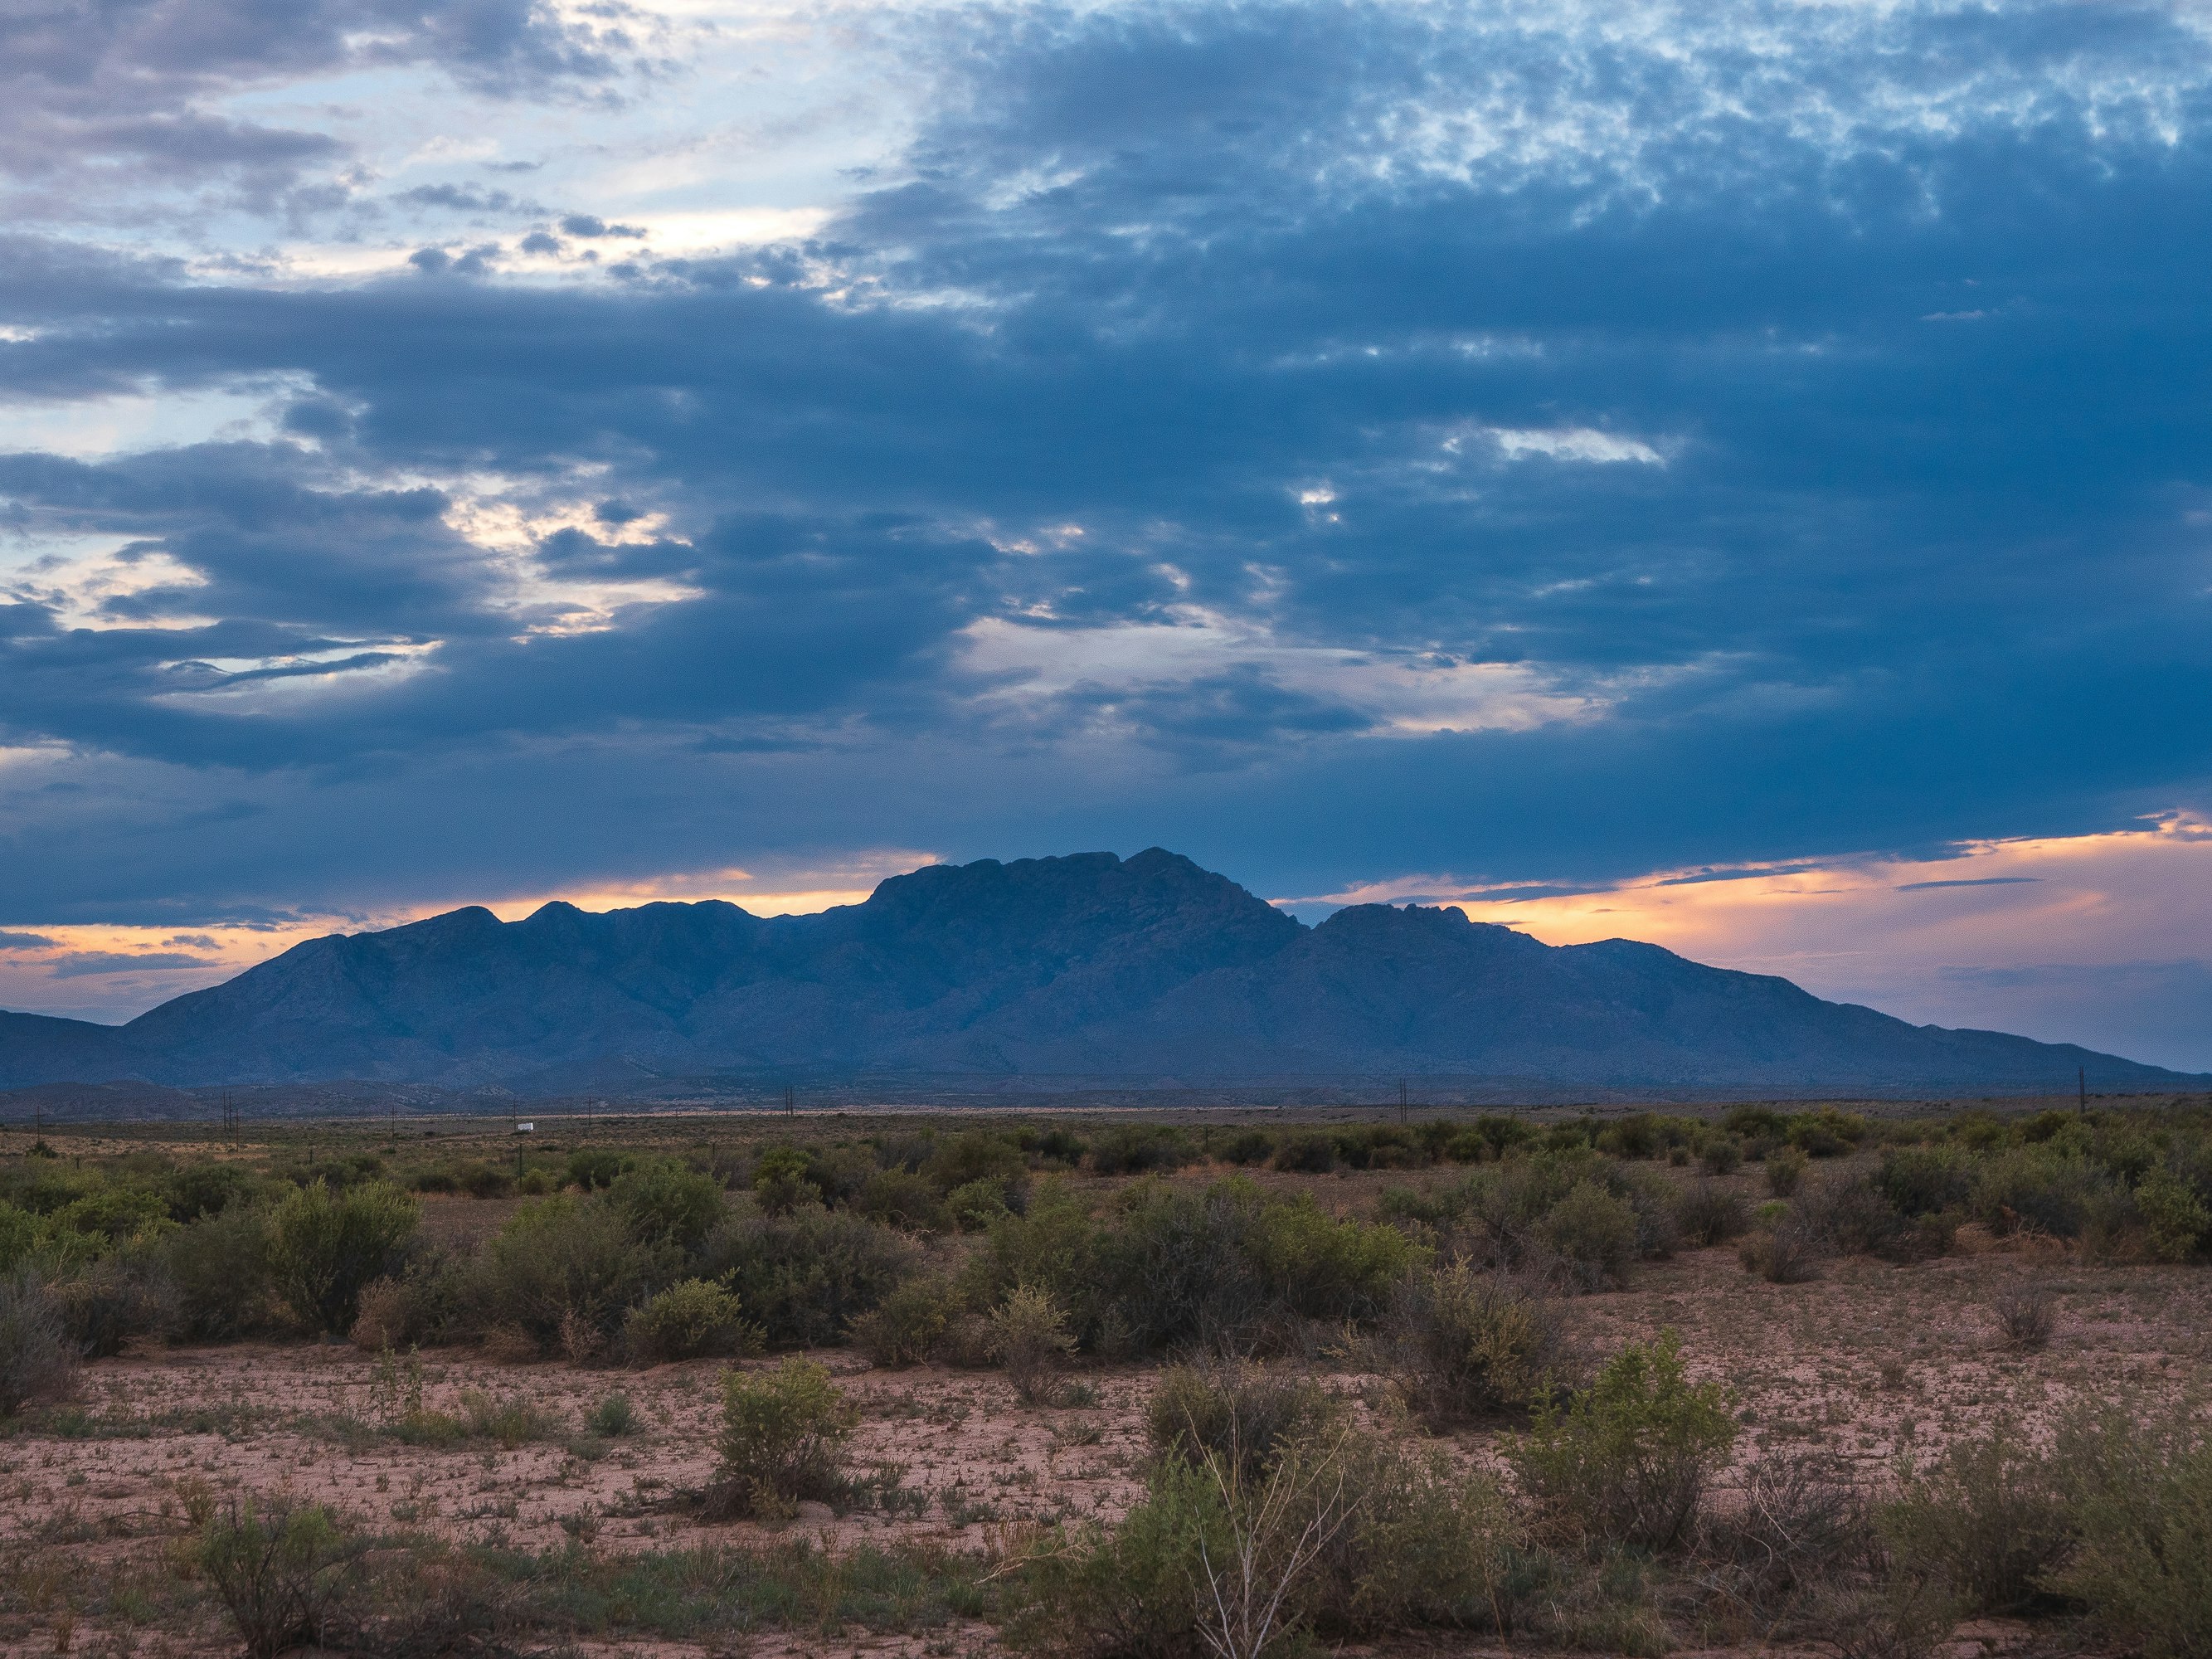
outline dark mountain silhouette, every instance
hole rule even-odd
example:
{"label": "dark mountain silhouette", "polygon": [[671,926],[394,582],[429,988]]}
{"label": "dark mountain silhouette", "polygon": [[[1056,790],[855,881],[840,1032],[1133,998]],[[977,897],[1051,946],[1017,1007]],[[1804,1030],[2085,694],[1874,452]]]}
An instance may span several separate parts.
{"label": "dark mountain silhouette", "polygon": [[0,1013],[0,1086],[130,1079],[173,1086],[363,1079],[553,1090],[628,1076],[954,1074],[1216,1078],[1445,1075],[1604,1085],[1903,1090],[2063,1088],[2081,1066],[2107,1088],[2185,1083],[2182,1075],[2081,1049],[1989,1032],[1914,1026],[1863,1007],[1824,1002],[1782,979],[1708,968],[1655,946],[1621,940],[1556,948],[1449,909],[1354,906],[1310,928],[1187,859],[1155,848],[1124,861],[1109,854],[927,868],[884,882],[866,902],[809,916],[760,918],[727,902],[661,903],[598,915],[556,902],[514,924],[474,907],[384,932],[311,940],[221,985],[178,998],[120,1027]]}

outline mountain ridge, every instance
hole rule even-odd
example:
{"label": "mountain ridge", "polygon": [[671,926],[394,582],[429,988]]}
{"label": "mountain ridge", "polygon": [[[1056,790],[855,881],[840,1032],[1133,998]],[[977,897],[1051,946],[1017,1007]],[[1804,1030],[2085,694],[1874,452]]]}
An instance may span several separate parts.
{"label": "mountain ridge", "polygon": [[1109,853],[929,866],[883,881],[866,902],[810,915],[763,917],[717,900],[590,913],[558,900],[512,924],[471,906],[385,931],[310,939],[222,983],[173,999],[121,1026],[0,1012],[0,1089],[59,1082],[200,1086],[357,1079],[466,1087],[612,1070],[659,1076],[773,1073],[1153,1076],[1489,1075],[1608,1086],[2058,1087],[2087,1066],[2102,1084],[2147,1087],[2191,1079],[2080,1048],[1996,1033],[1915,1025],[1856,1005],[1826,1002],[1784,979],[1699,965],[1656,945],[1623,939],[1556,947],[1449,908],[1354,905],[1310,927],[1224,877],[1157,847],[1125,860]]}

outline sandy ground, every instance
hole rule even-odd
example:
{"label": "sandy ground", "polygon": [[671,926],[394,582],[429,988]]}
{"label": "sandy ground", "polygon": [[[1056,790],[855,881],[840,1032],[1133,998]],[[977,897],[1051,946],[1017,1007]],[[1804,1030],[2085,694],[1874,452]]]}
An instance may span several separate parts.
{"label": "sandy ground", "polygon": [[[29,1601],[51,1571],[45,1607],[0,1618],[0,1653],[222,1651],[216,1633],[154,1635],[87,1626],[65,1631],[70,1575],[131,1556],[157,1562],[195,1505],[231,1493],[284,1492],[336,1504],[375,1528],[432,1530],[458,1539],[547,1550],[579,1539],[604,1552],[767,1539],[756,1523],[704,1524],[687,1503],[712,1472],[719,1361],[624,1371],[550,1363],[499,1366],[467,1350],[423,1355],[423,1404],[458,1413],[463,1389],[527,1403],[544,1418],[544,1437],[509,1448],[483,1438],[441,1447],[405,1445],[376,1431],[378,1360],[348,1346],[293,1344],[155,1350],[88,1366],[76,1426],[26,1431],[0,1442],[0,1553],[30,1565]],[[1745,1275],[1731,1248],[1696,1251],[1640,1269],[1632,1287],[1575,1302],[1577,1339],[1595,1354],[1668,1327],[1679,1332],[1693,1371],[1727,1382],[1744,1425],[1738,1455],[1822,1445],[1879,1476],[1899,1452],[1924,1456],[1952,1436],[2009,1416],[2032,1437],[2061,1406],[2077,1400],[2162,1400],[2212,1389],[2212,1273],[2185,1267],[2087,1265],[2050,1247],[1999,1247],[1968,1230],[1956,1255],[1905,1267],[1850,1260],[1806,1285],[1771,1286]],[[852,1463],[894,1466],[910,1498],[896,1514],[832,1514],[808,1504],[791,1527],[833,1546],[902,1538],[981,1550],[1023,1523],[1117,1516],[1140,1491],[1144,1407],[1157,1374],[1152,1368],[1079,1368],[1093,1403],[1051,1410],[1019,1407],[998,1375],[928,1368],[878,1371],[842,1349],[821,1353],[864,1413]],[[2005,1351],[1989,1304],[2001,1291],[2030,1282],[2049,1289],[2058,1308],[2055,1337],[2042,1352]],[[756,1644],[749,1652],[964,1651],[988,1638],[979,1631],[919,1638]],[[616,1389],[637,1407],[637,1432],[615,1440],[586,1435],[583,1419]],[[1372,1379],[1336,1377],[1346,1395],[1374,1394]],[[1461,1438],[1468,1456],[1485,1456],[1491,1436]]]}

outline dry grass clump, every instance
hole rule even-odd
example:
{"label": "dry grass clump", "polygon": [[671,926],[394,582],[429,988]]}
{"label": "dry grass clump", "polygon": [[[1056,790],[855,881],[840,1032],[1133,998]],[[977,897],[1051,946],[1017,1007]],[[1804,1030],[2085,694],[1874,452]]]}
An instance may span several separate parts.
{"label": "dry grass clump", "polygon": [[1991,1299],[1990,1309],[1996,1320],[2004,1346],[2017,1352],[2036,1352],[2046,1347],[2055,1328],[2057,1303],[2049,1287],[2033,1283],[2008,1288]]}
{"label": "dry grass clump", "polygon": [[1817,1231],[1795,1213],[1782,1216],[1771,1226],[1747,1236],[1739,1248],[1739,1258],[1745,1269],[1770,1283],[1789,1285],[1808,1282],[1820,1276],[1824,1244]]}

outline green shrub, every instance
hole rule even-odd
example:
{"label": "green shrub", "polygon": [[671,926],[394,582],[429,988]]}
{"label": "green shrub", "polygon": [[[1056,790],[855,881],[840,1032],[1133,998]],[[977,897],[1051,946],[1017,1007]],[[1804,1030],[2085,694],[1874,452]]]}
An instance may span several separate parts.
{"label": "green shrub", "polygon": [[1863,1172],[1835,1173],[1813,1184],[1797,1201],[1796,1218],[1826,1251],[1844,1255],[1873,1254],[1892,1261],[1917,1261],[1944,1254],[1950,1247],[1956,1218],[1950,1212],[1927,1213],[1910,1221],[1892,1204],[1877,1178]]}
{"label": "green shrub", "polygon": [[865,1182],[853,1206],[860,1213],[878,1223],[913,1231],[939,1230],[948,1224],[943,1197],[934,1183],[921,1175],[896,1168],[878,1171]]}
{"label": "green shrub", "polygon": [[2051,1462],[2022,1441],[2017,1424],[2007,1421],[1979,1437],[1953,1440],[1936,1461],[1924,1469],[1903,1471],[1898,1494],[1877,1510],[1876,1526],[1893,1557],[1939,1579],[1972,1611],[2005,1613],[2028,1609],[2042,1592],[2044,1577],[2060,1562],[2070,1540],[2067,1504]]}
{"label": "green shrub", "polygon": [[1802,1149],[1793,1146],[1779,1148],[1769,1154],[1765,1162],[1765,1180],[1770,1194],[1778,1198],[1788,1198],[1795,1194],[1808,1167],[1809,1158]]}
{"label": "green shrub", "polygon": [[2060,1433],[2052,1460],[2069,1499],[2077,1537],[2072,1553],[2044,1580],[2052,1589],[2081,1601],[2109,1640],[2148,1659],[2203,1659],[2212,1653],[2212,1431],[2183,1408],[2157,1416],[2110,1408],[2068,1424]]}
{"label": "green shrub", "polygon": [[298,1190],[277,1206],[270,1217],[270,1266],[276,1292],[298,1321],[319,1331],[341,1334],[349,1331],[357,1316],[360,1292],[368,1283],[398,1270],[416,1237],[419,1218],[416,1200],[398,1188],[383,1183],[367,1183],[337,1192],[320,1180]]}
{"label": "green shrub", "polygon": [[1884,1149],[1875,1183],[1892,1207],[1908,1218],[1963,1208],[1974,1189],[1974,1172],[1970,1160],[1954,1147],[1937,1146],[1893,1146]]}
{"label": "green shrub", "polygon": [[1700,1165],[1705,1174],[1713,1176],[1723,1176],[1733,1174],[1741,1165],[1743,1154],[1742,1144],[1734,1134],[1720,1133],[1707,1139],[1700,1148],[1698,1155]]}
{"label": "green shrub", "polygon": [[18,1268],[0,1276],[0,1420],[13,1417],[27,1405],[65,1398],[74,1386],[78,1350],[70,1339],[61,1310],[41,1281],[27,1270]]}
{"label": "green shrub", "polygon": [[584,1148],[569,1152],[566,1165],[567,1182],[587,1192],[609,1188],[635,1161],[629,1157],[609,1150]]}
{"label": "green shrub", "polygon": [[876,1307],[852,1321],[850,1338],[878,1367],[890,1369],[923,1363],[934,1356],[963,1305],[952,1285],[940,1275],[918,1275],[897,1284],[886,1293]]}
{"label": "green shrub", "polygon": [[851,1212],[805,1206],[786,1216],[744,1218],[727,1222],[704,1246],[698,1271],[729,1285],[772,1345],[817,1346],[842,1340],[854,1320],[875,1308],[914,1266],[916,1247],[902,1235]]}
{"label": "green shrub", "polygon": [[840,1464],[843,1448],[857,1424],[860,1413],[835,1384],[826,1366],[791,1356],[773,1370],[753,1374],[732,1370],[723,1379],[723,1423],[717,1443],[720,1461],[713,1508],[720,1513],[751,1513],[764,1518],[787,1513],[799,1500],[836,1498],[845,1488]]}
{"label": "green shrub", "polygon": [[1216,1150],[1216,1156],[1223,1162],[1239,1166],[1249,1166],[1267,1163],[1273,1155],[1276,1144],[1275,1134],[1263,1129],[1254,1128],[1239,1131],[1227,1138]]}
{"label": "green shrub", "polygon": [[1383,1363],[1414,1410],[1435,1425],[1483,1419],[1525,1409],[1544,1392],[1568,1380],[1564,1320],[1558,1301],[1522,1280],[1478,1272],[1464,1259],[1455,1258],[1441,1267],[1417,1268],[1401,1281],[1379,1339]]}
{"label": "green shrub", "polygon": [[363,1549],[321,1505],[296,1505],[287,1500],[234,1499],[204,1530],[197,1552],[197,1564],[229,1613],[249,1659],[270,1659],[295,1647],[321,1643],[337,1620]]}
{"label": "green shrub", "polygon": [[167,1271],[177,1291],[179,1326],[185,1334],[196,1340],[230,1340],[266,1329],[272,1318],[275,1291],[267,1212],[241,1203],[222,1208],[179,1229],[163,1241]]}
{"label": "green shrub", "polygon": [[1394,1628],[1431,1626],[1500,1630],[1512,1623],[1517,1533],[1494,1482],[1458,1469],[1444,1452],[1408,1450],[1379,1436],[1332,1431],[1285,1444],[1280,1455],[1255,1470],[1223,1462],[1164,1456],[1152,1468],[1146,1495],[1117,1527],[1053,1532],[1008,1583],[1004,1635],[1016,1650],[1090,1659],[1206,1653],[1235,1656],[1309,1650],[1314,1632],[1364,1638]]}
{"label": "green shrub", "polygon": [[721,1218],[724,1205],[722,1188],[714,1178],[671,1158],[659,1158],[640,1164],[619,1175],[608,1189],[607,1200],[622,1218],[633,1239],[647,1248],[686,1254],[696,1249]]}
{"label": "green shrub", "polygon": [[757,1163],[751,1185],[757,1202],[763,1213],[772,1216],[784,1216],[804,1206],[819,1205],[824,1197],[820,1188],[808,1178],[809,1159],[803,1149],[779,1146],[764,1151]]}
{"label": "green shrub", "polygon": [[678,1361],[708,1356],[728,1356],[750,1351],[759,1334],[742,1318],[739,1299],[720,1284],[693,1278],[669,1286],[630,1311],[623,1326],[627,1346],[634,1357],[648,1361]]}
{"label": "green shrub", "polygon": [[1716,1182],[1705,1181],[1684,1187],[1677,1200],[1676,1217],[1682,1236],[1693,1244],[1705,1248],[1723,1244],[1742,1235],[1749,1224],[1748,1209],[1741,1194]]}
{"label": "green shrub", "polygon": [[1211,1460],[1246,1480],[1259,1480],[1294,1442],[1312,1436],[1339,1415],[1334,1401],[1312,1380],[1244,1364],[1231,1364],[1214,1367],[1171,1366],[1162,1370],[1147,1409],[1148,1436],[1156,1452],[1199,1466]]}
{"label": "green shrub", "polygon": [[1333,1137],[1311,1132],[1285,1135],[1273,1151],[1273,1167],[1280,1171],[1310,1174],[1326,1174],[1336,1168],[1337,1151]]}
{"label": "green shrub", "polygon": [[1002,1637],[1017,1651],[1077,1659],[1175,1659],[1204,1651],[1198,1632],[1202,1561],[1230,1559],[1235,1546],[1219,1486],[1206,1472],[1170,1458],[1152,1472],[1146,1495],[1115,1527],[1054,1530],[1021,1563],[1021,1571],[1008,1583],[1004,1600]]}
{"label": "green shrub", "polygon": [[2151,1250],[2161,1261],[2185,1261],[2193,1255],[2212,1230],[2212,1213],[2193,1188],[2162,1166],[2148,1169],[2135,1189],[2134,1202],[2144,1222]]}
{"label": "green shrub", "polygon": [[1578,1282],[1591,1288],[1623,1282],[1629,1265],[1638,1255],[1638,1216],[1632,1205],[1595,1181],[1579,1181],[1545,1216],[1535,1231],[1544,1245],[1563,1263]]}
{"label": "green shrub", "polygon": [[179,1224],[189,1224],[219,1215],[246,1202],[258,1184],[250,1172],[240,1165],[206,1159],[181,1166],[168,1176],[167,1198],[170,1218]]}
{"label": "green shrub", "polygon": [[1181,1168],[1199,1159],[1200,1155],[1182,1130],[1171,1127],[1133,1124],[1116,1126],[1103,1132],[1090,1147],[1087,1156],[1094,1172],[1103,1175],[1137,1174]]}
{"label": "green shrub", "polygon": [[2081,1233],[2098,1195],[2112,1186],[2112,1179],[2094,1166],[2040,1146],[2019,1146],[1998,1152],[1978,1170],[1969,1205],[1972,1215],[2002,1236],[2025,1231],[2070,1238]]}
{"label": "green shrub", "polygon": [[974,1180],[952,1189],[945,1198],[944,1211],[957,1231],[969,1233],[984,1231],[1000,1217],[1011,1212],[1006,1184],[1001,1178],[987,1176]]}
{"label": "green shrub", "polygon": [[76,1268],[52,1284],[52,1293],[71,1339],[85,1358],[101,1358],[117,1355],[131,1340],[162,1336],[175,1327],[178,1297],[158,1256],[145,1249],[101,1256]]}
{"label": "green shrub", "polygon": [[1539,1402],[1529,1432],[1511,1443],[1507,1455],[1525,1493],[1554,1530],[1589,1541],[1666,1549],[1680,1542],[1695,1520],[1709,1483],[1733,1444],[1735,1431],[1721,1385],[1688,1382],[1676,1336],[1668,1332],[1653,1345],[1630,1343],[1601,1369],[1588,1389],[1576,1395],[1564,1409],[1548,1396]]}
{"label": "green shrub", "polygon": [[637,1430],[638,1421],[634,1406],[625,1392],[617,1390],[608,1395],[584,1419],[584,1427],[588,1432],[612,1438],[625,1437]]}
{"label": "green shrub", "polygon": [[618,1329],[629,1309],[648,1294],[657,1274],[652,1253],[634,1239],[624,1220],[603,1200],[567,1195],[525,1201],[498,1235],[486,1243],[462,1271],[457,1293],[462,1326],[479,1333],[516,1329],[542,1352],[558,1346],[579,1349],[573,1358],[586,1358],[594,1339],[603,1342]]}
{"label": "green shrub", "polygon": [[1018,1399],[1025,1405],[1050,1403],[1058,1370],[1076,1344],[1068,1330],[1065,1311],[1049,1291],[1037,1286],[1017,1286],[990,1316],[992,1354],[1006,1373]]}
{"label": "green shrub", "polygon": [[1295,1316],[1337,1322],[1372,1319],[1387,1304],[1394,1285],[1412,1267],[1420,1253],[1399,1230],[1328,1215],[1305,1194],[1288,1200],[1273,1200],[1261,1203],[1252,1216],[1246,1248],[1266,1293]]}
{"label": "green shrub", "polygon": [[965,1131],[939,1144],[921,1170],[939,1190],[950,1194],[980,1182],[994,1182],[1001,1197],[1025,1185],[1029,1166],[1024,1154],[1005,1136],[986,1131]]}
{"label": "green shrub", "polygon": [[1307,1601],[1314,1623],[1333,1634],[1367,1638],[1389,1630],[1421,1627],[1482,1630],[1504,1635],[1516,1623],[1522,1531],[1496,1480],[1461,1467],[1441,1448],[1402,1446],[1376,1435],[1352,1435],[1336,1442],[1334,1450],[1341,1486],[1333,1505],[1340,1519],[1322,1541]]}
{"label": "green shrub", "polygon": [[44,1231],[39,1217],[13,1204],[0,1201],[0,1273],[13,1273],[30,1259],[44,1238]]}

